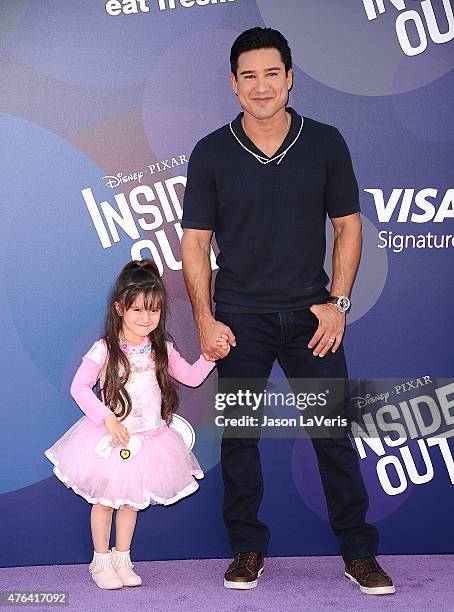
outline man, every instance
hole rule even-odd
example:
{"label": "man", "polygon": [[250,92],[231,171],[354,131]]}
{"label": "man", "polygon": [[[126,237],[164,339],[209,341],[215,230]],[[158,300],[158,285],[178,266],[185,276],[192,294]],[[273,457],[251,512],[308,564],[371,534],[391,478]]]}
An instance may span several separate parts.
{"label": "man", "polygon": [[[235,120],[199,141],[190,158],[182,224],[184,231],[182,243],[183,269],[204,356],[218,360],[218,378],[268,379],[276,358],[288,378],[348,378],[342,343],[350,292],[359,262],[361,242],[358,189],[348,148],[336,128],[305,118],[286,106],[293,79],[291,52],[284,36],[273,29],[253,28],[238,36],[231,50],[231,84],[243,110]],[[395,591],[392,580],[375,561],[378,539],[377,529],[365,522],[368,500],[355,452],[348,438],[313,439],[333,531],[338,536],[347,576],[367,594],[383,594]],[[263,490],[258,438],[235,438],[223,434],[221,460],[225,488],[224,519],[235,558],[225,573],[225,587],[245,589],[256,587],[269,541],[269,528],[257,518]],[[324,271],[326,213],[334,225],[333,275],[330,294],[326,289],[328,278]],[[220,252],[214,297],[217,312],[212,317],[210,293],[210,243],[214,232]],[[225,351],[215,343],[219,335],[225,335],[230,345]]]}

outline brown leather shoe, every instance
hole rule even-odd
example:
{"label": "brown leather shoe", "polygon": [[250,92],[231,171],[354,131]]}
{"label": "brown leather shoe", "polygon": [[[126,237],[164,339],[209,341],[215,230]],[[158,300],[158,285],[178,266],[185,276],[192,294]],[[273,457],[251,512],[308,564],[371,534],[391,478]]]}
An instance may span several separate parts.
{"label": "brown leather shoe", "polygon": [[380,566],[374,557],[369,558],[353,560],[345,562],[345,576],[358,585],[363,593],[373,595],[391,594],[395,592],[395,588],[392,580]]}
{"label": "brown leather shoe", "polygon": [[257,579],[263,574],[264,568],[264,554],[255,552],[242,552],[236,554],[233,561],[229,566],[224,576],[224,585],[226,588],[241,589],[251,589],[257,587]]}

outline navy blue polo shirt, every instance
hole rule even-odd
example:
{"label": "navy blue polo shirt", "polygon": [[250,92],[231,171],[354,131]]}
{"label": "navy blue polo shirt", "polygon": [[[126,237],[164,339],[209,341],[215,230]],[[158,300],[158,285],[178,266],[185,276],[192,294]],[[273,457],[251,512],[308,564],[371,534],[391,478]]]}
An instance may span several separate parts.
{"label": "navy blue polo shirt", "polygon": [[219,267],[215,283],[214,299],[218,310],[230,312],[278,312],[299,310],[326,299],[328,278],[323,268],[326,248],[325,231],[326,215],[332,218],[345,216],[359,211],[358,187],[347,145],[336,128],[299,115],[293,109],[287,108],[291,115],[290,129],[280,149],[270,158],[257,148],[244,132],[241,121],[242,113],[233,121],[200,140],[190,156],[184,200],[182,228],[213,230],[220,251],[216,261]]}

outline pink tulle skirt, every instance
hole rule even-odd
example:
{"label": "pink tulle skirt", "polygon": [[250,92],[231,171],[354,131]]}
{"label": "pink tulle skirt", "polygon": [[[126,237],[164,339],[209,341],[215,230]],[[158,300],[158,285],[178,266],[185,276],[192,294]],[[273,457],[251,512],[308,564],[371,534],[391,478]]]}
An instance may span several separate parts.
{"label": "pink tulle skirt", "polygon": [[128,506],[135,510],[141,510],[152,504],[160,504],[169,505],[194,492],[199,486],[195,479],[201,479],[204,475],[194,455],[188,449],[179,433],[166,425],[152,433],[134,434],[134,444],[129,444],[134,451],[129,453],[120,448],[101,449],[103,456],[98,452],[108,433],[104,425],[97,426],[87,417],[82,417],[50,448],[44,453],[54,465],[54,473],[64,484],[92,504],[102,504],[116,509]]}

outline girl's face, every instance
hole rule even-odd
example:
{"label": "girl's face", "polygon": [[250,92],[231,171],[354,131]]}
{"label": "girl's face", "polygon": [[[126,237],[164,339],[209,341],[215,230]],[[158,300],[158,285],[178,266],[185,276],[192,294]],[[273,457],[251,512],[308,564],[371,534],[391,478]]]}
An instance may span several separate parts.
{"label": "girl's face", "polygon": [[122,317],[123,321],[122,329],[123,335],[127,342],[134,344],[140,344],[144,339],[149,334],[158,326],[161,314],[161,310],[157,308],[146,309],[144,306],[144,294],[139,294],[128,310],[124,310],[124,305],[117,302],[114,303],[118,314]]}

